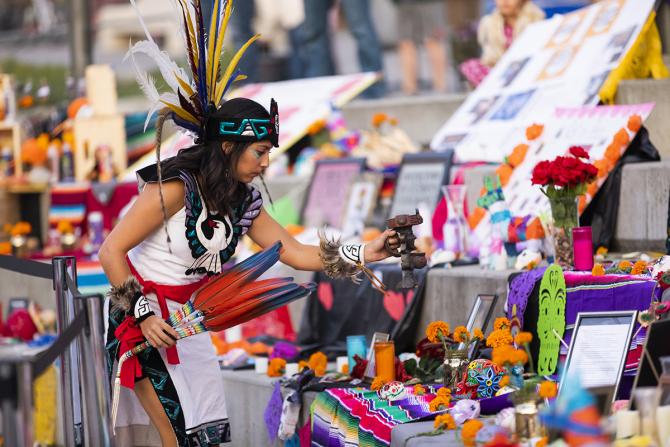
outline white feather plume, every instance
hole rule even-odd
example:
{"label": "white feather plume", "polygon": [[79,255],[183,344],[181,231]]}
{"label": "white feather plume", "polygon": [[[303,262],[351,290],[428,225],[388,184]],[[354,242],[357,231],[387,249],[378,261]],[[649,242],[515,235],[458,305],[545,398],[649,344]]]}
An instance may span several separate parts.
{"label": "white feather plume", "polygon": [[165,51],[161,51],[155,42],[146,40],[135,43],[128,52],[144,54],[153,60],[159,69],[163,78],[172,91],[175,93],[179,90],[179,84],[177,80],[177,75],[186,82],[190,84],[190,78],[186,75],[185,71],[176,64],[168,55]]}

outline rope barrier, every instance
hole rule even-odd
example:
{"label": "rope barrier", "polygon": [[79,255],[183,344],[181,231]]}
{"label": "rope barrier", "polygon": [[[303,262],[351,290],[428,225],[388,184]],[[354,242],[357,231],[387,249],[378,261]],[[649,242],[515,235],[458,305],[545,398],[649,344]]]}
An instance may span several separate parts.
{"label": "rope barrier", "polygon": [[22,274],[53,280],[53,268],[51,263],[47,263],[23,259],[12,256],[6,256],[0,255],[0,269],[7,270]]}

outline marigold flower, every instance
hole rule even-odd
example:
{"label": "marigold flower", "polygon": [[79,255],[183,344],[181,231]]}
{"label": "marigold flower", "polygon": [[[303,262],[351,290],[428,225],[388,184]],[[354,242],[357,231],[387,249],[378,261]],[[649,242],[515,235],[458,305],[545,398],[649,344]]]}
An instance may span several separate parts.
{"label": "marigold flower", "polygon": [[497,329],[492,332],[487,339],[486,346],[494,348],[506,345],[510,345],[513,341],[513,339],[510,331],[506,329]]}
{"label": "marigold flower", "polygon": [[73,226],[71,222],[65,220],[61,220],[60,222],[59,220],[57,227],[57,231],[61,234],[68,234],[73,233]]}
{"label": "marigold flower", "polygon": [[604,256],[608,254],[608,248],[603,246],[599,246],[596,252],[597,255]]}
{"label": "marigold flower", "polygon": [[494,329],[498,330],[499,329],[509,329],[511,326],[510,320],[504,317],[500,317],[496,319],[494,323]]}
{"label": "marigold flower", "polygon": [[618,268],[621,270],[628,272],[632,269],[633,265],[630,261],[622,261],[618,264]]}
{"label": "marigold flower", "polygon": [[528,332],[519,332],[514,338],[514,340],[515,344],[519,346],[523,345],[528,344],[532,341],[533,338],[532,333]]}
{"label": "marigold flower", "polygon": [[267,375],[270,377],[278,377],[282,376],[285,370],[286,364],[286,360],[282,358],[275,358],[270,361],[268,366]]}
{"label": "marigold flower", "polygon": [[373,115],[372,119],[372,123],[373,127],[377,128],[381,126],[384,122],[388,120],[388,115],[384,113],[377,113]]}
{"label": "marigold flower", "polygon": [[495,172],[498,177],[500,181],[501,186],[505,186],[508,184],[513,172],[512,166],[505,164],[501,164],[496,170]]}
{"label": "marigold flower", "polygon": [[440,396],[436,396],[429,404],[429,412],[435,412],[440,411],[449,407],[451,399],[450,397]]}
{"label": "marigold flower", "polygon": [[473,332],[473,337],[479,340],[479,341],[483,341],[485,338],[485,337],[481,329],[477,328],[475,328]]}
{"label": "marigold flower", "polygon": [[450,397],[452,392],[450,388],[445,387],[441,387],[437,392],[436,395],[442,397]]}
{"label": "marigold flower", "polygon": [[544,126],[540,124],[533,124],[526,129],[526,135],[527,139],[531,141],[536,139],[540,137],[541,136],[543,132]]}
{"label": "marigold flower", "polygon": [[510,377],[506,375],[502,377],[499,382],[499,387],[502,388],[503,388],[509,385],[510,381]]}
{"label": "marigold flower", "polygon": [[456,428],[456,424],[454,419],[451,414],[447,413],[447,414],[439,415],[435,418],[434,427],[436,429],[448,430],[452,430]]}
{"label": "marigold flower", "polygon": [[439,337],[448,337],[450,334],[449,330],[449,326],[446,322],[442,321],[434,321],[427,326],[426,333],[426,338],[433,343],[437,343],[441,341]]}
{"label": "marigold flower", "polygon": [[309,359],[308,362],[310,368],[316,371],[318,369],[325,369],[327,366],[327,356],[319,351],[312,354]]}
{"label": "marigold flower", "polygon": [[513,150],[511,154],[506,157],[506,163],[513,168],[515,168],[521,164],[525,158],[529,147],[527,144],[518,144]]}
{"label": "marigold flower", "polygon": [[629,116],[629,118],[627,124],[627,128],[631,131],[635,133],[639,131],[642,125],[642,119],[640,115],[636,114]]}
{"label": "marigold flower", "polygon": [[10,255],[12,252],[12,246],[10,242],[0,242],[0,255]]}
{"label": "marigold flower", "polygon": [[481,421],[474,419],[465,422],[462,427],[461,432],[461,437],[465,446],[468,447],[474,447],[476,444],[476,437],[479,431],[483,427],[483,423]]}
{"label": "marigold flower", "polygon": [[425,395],[426,393],[426,389],[420,384],[416,384],[414,387],[414,394],[417,396]]}
{"label": "marigold flower", "polygon": [[542,381],[539,387],[538,393],[541,397],[546,399],[548,398],[552,398],[556,397],[557,393],[557,387],[555,382],[549,381]]}
{"label": "marigold flower", "polygon": [[344,374],[348,374],[349,372],[349,367],[348,363],[343,363],[341,367],[340,373]]}
{"label": "marigold flower", "polygon": [[298,362],[298,370],[301,371],[305,369],[305,368],[309,368],[309,365],[307,361],[302,360]]}
{"label": "marigold flower", "polygon": [[548,439],[546,436],[541,438],[535,443],[535,447],[546,447],[548,443]]}
{"label": "marigold flower", "polygon": [[640,275],[644,273],[647,269],[647,263],[641,260],[638,260],[633,266],[631,270],[631,274],[634,275]]}
{"label": "marigold flower", "polygon": [[595,276],[604,276],[605,274],[605,270],[602,264],[596,263],[593,268],[592,271],[592,275]]}
{"label": "marigold flower", "polygon": [[470,338],[470,334],[465,326],[458,326],[454,331],[454,340],[457,342],[465,342]]}
{"label": "marigold flower", "polygon": [[500,367],[504,367],[506,364],[511,363],[511,358],[513,355],[514,348],[510,344],[505,344],[500,346],[494,347],[492,353],[492,361]]}
{"label": "marigold flower", "polygon": [[322,118],[312,123],[308,128],[307,133],[312,136],[317,134],[326,127],[327,123],[325,119]]}
{"label": "marigold flower", "polygon": [[376,390],[374,391],[381,389],[386,383],[386,382],[382,377],[376,376],[378,377],[375,377],[371,385],[371,390]]}
{"label": "marigold flower", "polygon": [[614,138],[614,142],[621,147],[627,147],[630,142],[630,138],[625,128],[621,128],[615,135]]}

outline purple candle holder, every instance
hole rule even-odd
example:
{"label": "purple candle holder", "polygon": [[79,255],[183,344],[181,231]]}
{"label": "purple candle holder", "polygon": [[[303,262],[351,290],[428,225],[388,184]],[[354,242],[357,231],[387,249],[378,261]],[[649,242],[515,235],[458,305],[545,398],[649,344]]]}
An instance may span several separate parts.
{"label": "purple candle holder", "polygon": [[574,258],[574,265],[576,270],[581,271],[592,271],[594,264],[592,234],[592,229],[589,225],[585,227],[577,227],[572,229]]}

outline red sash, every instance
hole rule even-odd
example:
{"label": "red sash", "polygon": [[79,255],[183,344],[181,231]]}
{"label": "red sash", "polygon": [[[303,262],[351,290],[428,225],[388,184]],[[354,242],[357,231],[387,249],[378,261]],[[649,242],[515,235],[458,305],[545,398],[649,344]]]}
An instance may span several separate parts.
{"label": "red sash", "polygon": [[[191,295],[209,280],[208,275],[196,282],[183,285],[166,285],[146,280],[141,277],[128,258],[126,258],[129,268],[142,287],[142,292],[145,296],[150,293],[155,293],[161,312],[161,318],[166,319],[170,316],[167,304],[167,299],[184,304],[190,299]],[[115,331],[115,335],[120,343],[119,353],[122,354],[131,349],[144,339],[139,328],[132,317],[127,317]],[[132,388],[135,378],[141,376],[141,367],[136,355],[124,362],[121,374],[122,385]],[[179,364],[179,358],[176,347],[174,346],[166,349],[166,355],[169,364]]]}

